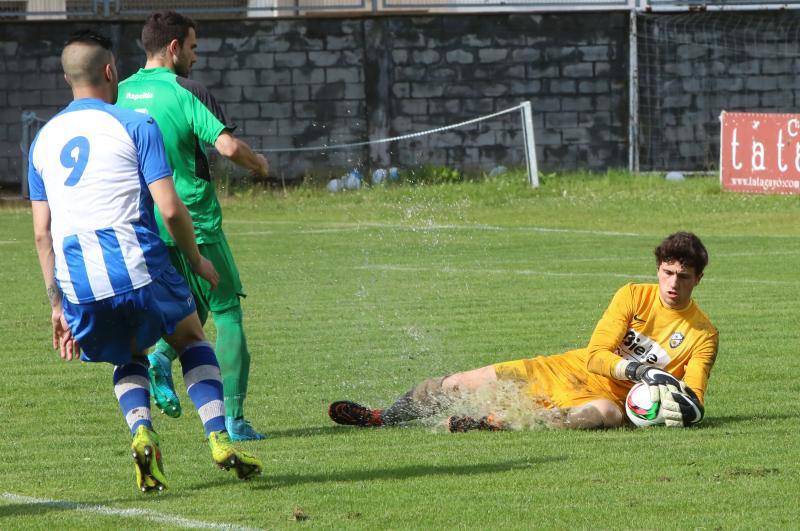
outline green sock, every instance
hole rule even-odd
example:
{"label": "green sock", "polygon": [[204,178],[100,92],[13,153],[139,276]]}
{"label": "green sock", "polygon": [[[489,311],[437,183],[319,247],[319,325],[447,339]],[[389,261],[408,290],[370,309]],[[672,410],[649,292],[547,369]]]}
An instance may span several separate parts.
{"label": "green sock", "polygon": [[237,305],[221,312],[212,312],[215,325],[217,330],[216,353],[219,363],[223,381],[225,416],[243,417],[243,405],[247,391],[250,362],[250,354],[248,350],[242,324],[242,315],[241,306]]}

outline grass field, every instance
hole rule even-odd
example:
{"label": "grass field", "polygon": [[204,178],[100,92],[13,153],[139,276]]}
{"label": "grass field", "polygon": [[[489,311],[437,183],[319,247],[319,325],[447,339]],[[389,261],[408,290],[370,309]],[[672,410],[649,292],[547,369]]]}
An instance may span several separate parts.
{"label": "grass field", "polygon": [[[226,230],[248,292],[244,307],[249,344],[253,359],[247,416],[270,437],[245,446],[265,459],[265,476],[243,484],[212,466],[197,415],[189,410],[177,421],[155,414],[171,490],[144,497],[136,491],[128,450],[130,437],[112,393],[109,367],[63,362],[48,347],[48,308],[33,246],[28,208],[0,209],[0,334],[0,528],[72,529],[213,527],[349,529],[540,528],[760,529],[795,528],[800,521],[799,375],[800,197],[721,194],[716,178],[695,178],[682,182],[613,174],[548,176],[539,190],[528,189],[522,175],[447,186],[401,186],[334,195],[310,187],[281,192],[246,191],[225,198]],[[429,425],[363,431],[332,425],[325,412],[329,401],[348,398],[383,406],[424,378],[504,360],[554,353],[584,345],[615,290],[625,282],[655,280],[652,250],[664,235],[685,228],[702,236],[712,259],[695,297],[721,331],[720,351],[707,394],[707,418],[698,429],[623,429],[600,432],[535,431],[449,434]]]}

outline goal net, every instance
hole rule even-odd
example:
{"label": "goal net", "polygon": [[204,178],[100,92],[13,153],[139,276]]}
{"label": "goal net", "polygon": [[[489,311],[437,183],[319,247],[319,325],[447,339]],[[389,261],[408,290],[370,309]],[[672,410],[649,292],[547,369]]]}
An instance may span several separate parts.
{"label": "goal net", "polygon": [[311,145],[293,145],[293,138],[284,139],[291,145],[284,147],[272,146],[257,150],[267,155],[276,173],[286,172],[292,176],[305,174],[330,179],[357,173],[364,182],[369,182],[376,175],[391,179],[399,175],[408,181],[426,180],[431,172],[436,173],[443,181],[468,174],[489,173],[502,165],[526,168],[530,185],[535,187],[539,185],[532,118],[530,103],[526,101],[517,105],[457,122],[436,123],[430,118],[411,121],[404,118],[394,120],[389,131],[397,134],[368,139],[367,131],[357,119],[353,121],[353,126],[361,126],[360,130],[337,131],[322,121],[311,120],[311,126],[319,129],[319,141]]}
{"label": "goal net", "polygon": [[667,14],[641,14],[637,16],[639,120],[639,168],[644,171],[680,170],[685,171],[713,171],[719,166],[720,111],[777,112],[794,112],[800,105],[800,85],[797,81],[797,59],[800,55],[800,13],[793,11],[761,12],[714,12]]}

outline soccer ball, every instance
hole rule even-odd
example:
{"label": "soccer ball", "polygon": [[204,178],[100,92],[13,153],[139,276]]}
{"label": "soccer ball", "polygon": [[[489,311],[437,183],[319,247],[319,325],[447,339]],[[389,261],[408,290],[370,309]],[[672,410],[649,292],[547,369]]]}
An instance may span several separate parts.
{"label": "soccer ball", "polygon": [[386,181],[388,173],[386,169],[380,168],[373,171],[372,177],[372,185],[378,185],[382,184]]}
{"label": "soccer ball", "polygon": [[351,170],[348,174],[342,177],[342,181],[346,190],[357,190],[361,188],[362,180],[361,173],[357,170]]}
{"label": "soccer ball", "polygon": [[344,189],[344,185],[341,179],[331,179],[327,185],[327,190],[332,193],[336,193]]}
{"label": "soccer ball", "polygon": [[653,404],[650,399],[650,392],[647,384],[641,383],[636,383],[630,390],[626,398],[625,405],[625,411],[627,416],[634,425],[638,427],[661,425],[665,423],[660,407],[660,403]]}

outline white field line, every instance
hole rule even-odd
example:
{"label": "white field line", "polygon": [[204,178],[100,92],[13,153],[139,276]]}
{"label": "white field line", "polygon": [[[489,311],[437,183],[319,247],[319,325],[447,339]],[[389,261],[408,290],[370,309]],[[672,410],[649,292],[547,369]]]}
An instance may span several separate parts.
{"label": "white field line", "polygon": [[29,497],[6,492],[0,495],[0,499],[16,503],[53,507],[106,516],[113,516],[125,518],[132,518],[149,520],[160,524],[178,527],[201,529],[214,529],[238,531],[258,531],[258,528],[245,527],[231,524],[225,524],[206,522],[179,517],[144,509],[117,509],[101,505],[84,504],[62,500],[55,500]]}
{"label": "white field line", "polygon": [[508,274],[528,276],[580,277],[612,277],[633,279],[640,280],[654,280],[657,278],[653,275],[638,275],[607,273],[583,273],[547,271],[510,269],[484,269],[454,268],[450,267],[436,268],[396,265],[388,264],[380,265],[373,265],[357,266],[356,269],[401,272],[427,272],[461,274]]}
{"label": "white field line", "polygon": [[224,218],[224,224],[245,224],[256,225],[254,224],[263,225],[300,225],[304,223],[300,222],[287,220],[253,220],[230,218]]}
{"label": "white field line", "polygon": [[[395,229],[415,232],[420,231],[453,230],[496,231],[577,234],[617,237],[621,236],[630,237],[663,237],[663,234],[650,234],[630,232],[531,226],[502,226],[483,224],[449,224],[423,223],[414,224],[367,222],[314,222],[308,223],[280,220],[256,220],[226,219],[224,224],[237,225],[294,225],[299,227],[299,231],[285,231],[289,232],[311,233],[320,232],[343,232],[370,229]],[[796,236],[763,234],[758,236],[746,235],[722,235],[717,237],[732,238],[749,238],[792,239]],[[270,234],[274,231],[249,231],[247,232],[231,232],[231,234]],[[769,254],[800,254],[800,251],[786,251]],[[750,254],[732,254],[729,256],[750,256]],[[313,229],[308,226],[319,226],[324,228]],[[751,253],[754,255],[762,253]]]}
{"label": "white field line", "polygon": [[[603,231],[596,231],[580,229],[572,229],[541,227],[509,227],[481,224],[436,224],[432,223],[414,224],[383,223],[375,222],[354,223],[342,222],[322,222],[318,224],[327,227],[330,232],[376,228],[395,229],[413,231],[451,230],[505,231],[539,232],[546,233],[568,233],[613,236],[644,236],[640,234],[627,232]],[[228,219],[224,223],[231,224],[268,225],[272,224],[289,225],[293,224],[301,226],[305,224],[282,221],[255,221]],[[234,234],[246,234],[244,233],[230,233]]]}
{"label": "white field line", "polygon": [[[559,263],[576,263],[599,262],[641,262],[644,260],[651,263],[655,269],[654,259],[650,257],[634,256],[623,256],[615,255],[613,256],[603,256],[576,258],[558,258]],[[800,248],[796,251],[768,251],[723,253],[725,252],[714,252],[712,257],[715,264],[722,258],[755,257],[800,255]]]}
{"label": "white field line", "polygon": [[774,256],[795,255],[800,254],[800,249],[796,250],[770,251],[757,251],[722,253],[713,253],[713,258],[722,257],[726,258],[729,257],[741,257],[764,256]]}
{"label": "white field line", "polygon": [[21,243],[21,241],[19,240],[0,240],[0,245],[13,244]]}
{"label": "white field line", "polygon": [[331,233],[354,232],[361,230],[361,229],[354,227],[348,228],[330,228],[310,229],[290,230],[278,231],[274,230],[256,231],[244,231],[240,232],[236,231],[229,231],[227,234],[231,236],[246,236],[263,235],[286,234],[320,234]]}
{"label": "white field line", "polygon": [[[599,231],[538,227],[509,227],[475,224],[447,224],[411,225],[376,223],[321,222],[326,228],[313,229],[303,228],[298,230],[282,231],[269,230],[263,231],[233,231],[228,234],[236,236],[268,235],[281,233],[304,234],[318,234],[344,232],[350,232],[374,228],[387,228],[411,231],[460,230],[503,231],[528,232],[587,234],[605,236],[625,236],[634,237],[647,236],[643,234],[608,231]],[[800,255],[800,249],[796,250],[766,251],[719,253],[714,253],[714,258],[723,257],[783,256]],[[244,220],[230,220],[234,224],[275,224],[288,225],[294,223],[285,221],[259,221],[251,222]],[[580,259],[566,259],[568,261],[622,260],[624,257],[588,257]]]}
{"label": "white field line", "polygon": [[[796,250],[768,251],[730,252],[732,253],[721,252],[713,252],[713,257],[715,264],[719,258],[753,257],[776,256],[785,256],[800,255],[800,249]],[[614,261],[618,262],[627,261],[641,261],[645,258],[634,256],[620,256],[603,256],[579,258],[558,258],[559,262],[601,262]],[[647,260],[655,266],[653,259],[648,257]]]}
{"label": "white field line", "polygon": [[[354,232],[374,226],[361,224],[348,227],[336,227],[316,229],[304,229],[291,231],[277,231],[273,230],[257,231],[234,231],[227,233],[231,236],[250,236],[284,234],[288,233],[295,234],[316,234]],[[796,250],[766,251],[719,253],[714,253],[713,258],[742,257],[767,256],[785,256],[800,255],[800,249]],[[636,257],[607,256],[609,257],[602,257],[570,258],[561,259],[565,262],[623,261],[632,261],[641,259]],[[433,230],[426,227],[420,228],[406,228],[407,230],[418,231]],[[543,232],[560,231],[564,232],[567,230],[557,229],[535,229]],[[624,233],[601,233],[605,235],[627,235]],[[504,230],[499,227],[485,230]],[[532,232],[535,228],[529,228]],[[441,228],[447,226],[437,226]]]}
{"label": "white field line", "polygon": [[264,235],[283,234],[290,233],[294,235],[295,231],[278,231],[269,230],[265,231],[245,231],[241,232],[233,231],[227,231],[226,235],[231,237],[244,236]]}
{"label": "white field line", "polygon": [[[461,274],[521,275],[527,276],[564,277],[581,277],[622,278],[634,280],[656,281],[656,275],[643,275],[599,272],[595,273],[591,272],[582,273],[576,272],[569,272],[547,271],[520,269],[479,269],[446,267],[438,268],[410,266],[391,264],[375,264],[371,265],[357,266],[354,269],[365,270],[373,270],[395,272],[419,272]],[[800,281],[789,281],[740,278],[732,279],[704,277],[703,282],[739,283],[784,286],[800,286]]]}

